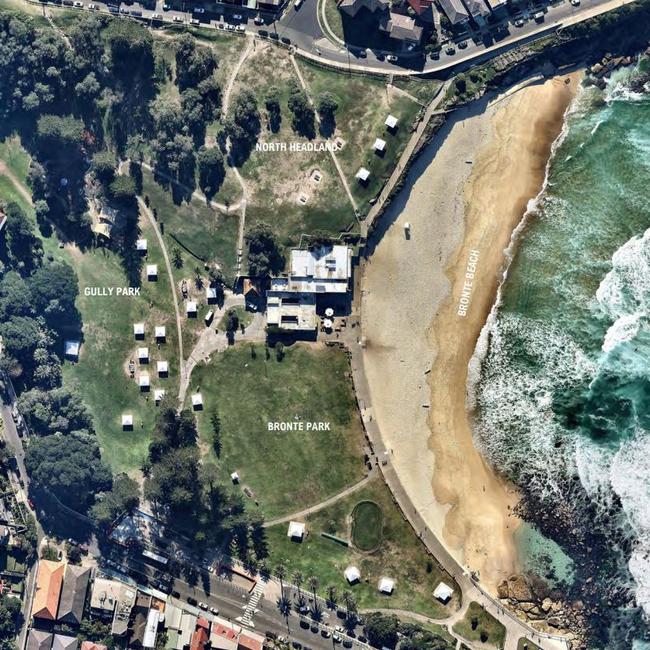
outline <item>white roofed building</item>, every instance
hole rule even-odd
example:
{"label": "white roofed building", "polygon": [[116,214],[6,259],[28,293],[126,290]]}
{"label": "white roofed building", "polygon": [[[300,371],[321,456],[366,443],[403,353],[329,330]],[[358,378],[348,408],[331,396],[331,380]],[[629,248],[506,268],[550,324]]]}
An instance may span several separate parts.
{"label": "white roofed building", "polygon": [[137,339],[143,338],[145,334],[145,327],[144,323],[134,323],[133,325],[133,329],[134,337]]}
{"label": "white roofed building", "polygon": [[379,579],[378,590],[382,593],[389,595],[393,592],[395,584],[393,579],[387,577],[383,577]]}
{"label": "white roofed building", "polygon": [[291,521],[289,524],[287,536],[294,541],[302,541],[304,537],[306,528],[304,523],[295,521]]}
{"label": "white roofed building", "polygon": [[66,358],[73,360],[78,360],[81,342],[78,340],[66,340],[64,344],[64,353]]}
{"label": "white roofed building", "polygon": [[158,340],[164,340],[166,337],[166,327],[164,326],[156,326],[155,329],[155,338]]}
{"label": "white roofed building", "polygon": [[454,590],[444,582],[440,582],[435,589],[433,593],[434,597],[438,600],[443,603],[447,603],[451,598],[454,592]]}
{"label": "white roofed building", "polygon": [[151,264],[146,266],[146,273],[147,277],[149,280],[153,280],[157,279],[158,273],[158,268],[156,264]]}
{"label": "white roofed building", "polygon": [[147,239],[143,238],[139,239],[137,239],[136,244],[136,250],[142,253],[146,253],[148,245],[147,244]]}
{"label": "white roofed building", "polygon": [[162,360],[157,362],[157,371],[159,376],[166,376],[168,373],[168,362]]}
{"label": "white roofed building", "polygon": [[201,410],[203,407],[203,401],[201,393],[194,393],[191,397],[192,405],[194,410]]}
{"label": "white roofed building", "polygon": [[361,576],[359,569],[355,566],[350,565],[344,570],[344,575],[347,581],[351,584],[353,584],[359,581]]}

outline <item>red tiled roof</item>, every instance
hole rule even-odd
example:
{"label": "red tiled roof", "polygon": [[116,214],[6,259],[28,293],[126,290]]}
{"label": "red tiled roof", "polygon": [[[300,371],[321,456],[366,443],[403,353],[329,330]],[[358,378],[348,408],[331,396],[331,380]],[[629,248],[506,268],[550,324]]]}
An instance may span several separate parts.
{"label": "red tiled roof", "polygon": [[190,645],[190,650],[203,650],[208,640],[208,633],[205,627],[198,627],[193,634]]}
{"label": "red tiled roof", "polygon": [[45,560],[41,560],[38,570],[35,596],[33,601],[32,612],[33,617],[52,621],[56,620],[58,605],[62,587],[65,566],[65,562],[57,562]]}
{"label": "red tiled roof", "polygon": [[252,637],[246,634],[240,634],[238,641],[238,649],[251,650],[262,650],[263,646],[262,640]]}

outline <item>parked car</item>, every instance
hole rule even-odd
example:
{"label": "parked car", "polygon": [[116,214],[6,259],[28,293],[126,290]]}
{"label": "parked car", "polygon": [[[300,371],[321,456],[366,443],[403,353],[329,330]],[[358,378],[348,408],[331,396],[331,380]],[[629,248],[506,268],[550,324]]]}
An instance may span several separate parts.
{"label": "parked car", "polygon": [[571,5],[575,7],[576,7],[580,5],[580,0],[570,0]]}
{"label": "parked car", "polygon": [[386,56],[386,60],[391,63],[395,63],[398,62],[398,58],[397,56],[393,54],[390,54]]}
{"label": "parked car", "polygon": [[258,34],[263,37],[267,37],[269,33],[267,32],[269,31],[265,30],[262,29],[258,31]]}
{"label": "parked car", "polygon": [[63,5],[68,6],[73,6],[73,0],[63,0]]}
{"label": "parked car", "polygon": [[283,36],[282,38],[281,36],[281,41],[286,44],[290,44],[291,42],[290,38]]}
{"label": "parked car", "polygon": [[138,10],[132,10],[129,14],[135,17],[141,17],[142,15],[142,11]]}
{"label": "parked car", "polygon": [[203,610],[208,610],[208,606],[207,604],[203,602],[199,602],[198,605],[199,608]]}
{"label": "parked car", "polygon": [[88,5],[89,10],[96,11],[100,9],[98,5],[93,3],[92,3]]}
{"label": "parked car", "polygon": [[163,7],[162,7],[164,11],[169,11],[171,8],[172,7],[168,4],[163,4]]}
{"label": "parked car", "polygon": [[449,46],[445,49],[445,53],[450,56],[455,54],[456,51],[454,47],[453,46]]}
{"label": "parked car", "polygon": [[279,35],[276,33],[274,32],[269,34],[269,38],[270,38],[274,40],[279,40]]}
{"label": "parked car", "polygon": [[195,606],[198,605],[198,601],[194,598],[190,596],[188,596],[187,599],[188,604]]}
{"label": "parked car", "polygon": [[467,45],[467,41],[462,41],[458,43],[458,48],[461,49],[466,49],[468,44]]}
{"label": "parked car", "polygon": [[84,8],[84,3],[77,0],[78,1],[75,1],[73,6],[76,8]]}
{"label": "parked car", "polygon": [[217,616],[219,614],[219,610],[218,609],[214,607],[210,607],[210,611],[213,615]]}
{"label": "parked car", "polygon": [[321,631],[321,636],[324,638],[329,638],[331,637],[331,633],[325,628],[324,627]]}
{"label": "parked car", "polygon": [[194,7],[193,10],[194,13],[203,14],[205,13],[205,9],[202,7]]}
{"label": "parked car", "polygon": [[233,19],[236,20],[240,21],[243,20],[243,16],[240,14],[233,14]]}
{"label": "parked car", "polygon": [[180,598],[180,593],[177,591],[173,590],[171,593],[172,597],[177,598],[177,599]]}
{"label": "parked car", "polygon": [[254,19],[254,24],[259,25],[265,24],[261,16],[256,16]]}
{"label": "parked car", "polygon": [[174,16],[173,18],[173,22],[178,23],[182,23],[183,21],[182,17],[178,16]]}
{"label": "parked car", "polygon": [[515,28],[516,27],[520,28],[521,27],[525,24],[525,21],[522,17],[518,18],[514,21]]}
{"label": "parked car", "polygon": [[152,18],[153,20],[162,21],[163,19],[163,15],[161,14],[156,13],[152,14]]}
{"label": "parked car", "polygon": [[196,26],[201,24],[201,22],[199,19],[193,18],[190,22],[191,24]]}
{"label": "parked car", "polygon": [[309,621],[305,620],[306,619],[301,619],[300,622],[300,627],[304,629],[309,629],[310,626]]}
{"label": "parked car", "polygon": [[294,0],[294,9],[297,10],[301,7],[302,3],[303,0]]}
{"label": "parked car", "polygon": [[543,11],[539,11],[533,14],[533,16],[535,22],[540,23],[544,22],[545,17]]}

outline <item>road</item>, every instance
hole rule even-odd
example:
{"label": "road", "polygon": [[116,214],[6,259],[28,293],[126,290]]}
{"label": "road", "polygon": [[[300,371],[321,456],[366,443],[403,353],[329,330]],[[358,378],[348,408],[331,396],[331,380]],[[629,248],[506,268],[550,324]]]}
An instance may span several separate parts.
{"label": "road", "polygon": [[[581,0],[579,6],[574,6],[565,0],[548,6],[543,23],[538,23],[531,19],[532,10],[525,11],[526,23],[521,27],[515,27],[512,22],[504,23],[504,37],[488,45],[467,39],[465,49],[455,48],[453,54],[447,54],[444,47],[437,60],[414,54],[401,55],[396,64],[385,60],[383,53],[365,49],[365,57],[359,56],[359,48],[347,48],[328,40],[319,20],[319,0],[304,0],[299,10],[295,10],[291,2],[279,20],[270,14],[263,15],[263,24],[254,24],[253,17],[259,13],[238,5],[231,6],[220,3],[209,5],[205,13],[198,14],[172,9],[163,11],[163,0],[158,0],[155,9],[149,9],[137,2],[124,9],[127,14],[134,11],[138,14],[137,19],[146,22],[153,27],[162,24],[186,25],[193,21],[203,28],[224,30],[241,35],[273,35],[280,46],[290,46],[298,55],[341,70],[384,74],[396,77],[428,74],[443,75],[485,61],[518,45],[526,43],[559,29],[622,6],[635,0]],[[60,7],[60,3],[25,0],[32,3],[52,7]],[[95,3],[98,11],[107,12],[109,1]],[[154,14],[162,16],[160,20],[153,21]],[[88,4],[84,4],[82,9],[88,10]]]}

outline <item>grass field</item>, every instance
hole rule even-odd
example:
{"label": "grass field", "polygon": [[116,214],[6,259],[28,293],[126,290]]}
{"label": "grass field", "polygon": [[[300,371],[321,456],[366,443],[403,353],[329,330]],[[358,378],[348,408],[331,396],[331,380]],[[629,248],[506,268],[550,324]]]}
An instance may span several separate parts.
{"label": "grass field", "polygon": [[[338,108],[336,114],[336,134],[345,141],[344,147],[337,155],[351,190],[357,202],[361,215],[365,215],[370,207],[369,201],[379,192],[384,182],[390,175],[410,136],[412,126],[421,107],[418,103],[394,90],[389,92],[383,79],[357,75],[349,76],[299,60],[299,64],[312,97],[316,99],[321,92],[328,91],[338,99]],[[361,166],[370,170],[370,179],[366,186],[361,185],[354,177]],[[389,113],[398,118],[398,128],[394,134],[387,131],[384,123]],[[378,137],[386,141],[386,149],[382,158],[373,151],[373,144]]]}
{"label": "grass field", "polygon": [[[301,570],[304,576],[314,575],[319,579],[322,593],[325,597],[327,586],[334,585],[340,595],[346,588],[352,591],[360,609],[375,608],[405,609],[435,618],[444,618],[458,607],[458,588],[449,606],[445,606],[434,600],[432,594],[440,579],[453,586],[455,582],[433,560],[393,502],[391,493],[379,477],[359,491],[325,509],[306,518],[308,535],[302,543],[295,543],[287,538],[287,525],[282,524],[266,529],[271,556],[269,560],[271,568],[282,562],[287,566],[289,576],[295,570]],[[325,532],[347,540],[351,539],[351,516],[357,504],[368,501],[376,503],[383,512],[383,534],[381,544],[374,552],[364,553],[351,546],[347,547],[323,537],[321,533]],[[395,590],[390,597],[379,593],[377,585],[382,575],[395,579]],[[361,581],[353,586],[347,584],[342,572],[350,565],[356,565],[361,573]]]}
{"label": "grass field", "polygon": [[[354,211],[346,195],[329,153],[325,151],[287,151],[254,151],[240,170],[247,183],[250,196],[247,212],[247,226],[259,221],[269,222],[277,232],[282,242],[297,244],[301,233],[322,230],[335,234],[356,226]],[[258,140],[263,143],[308,143],[307,139],[294,132],[291,125],[291,115],[287,105],[290,81],[299,81],[287,52],[268,43],[259,44],[243,65],[233,88],[233,96],[243,88],[254,89],[262,117],[262,130]],[[270,86],[276,86],[280,92],[281,122],[279,130],[274,134],[268,127],[264,102],[265,96]],[[311,176],[317,169],[322,178],[317,183]],[[317,134],[314,142],[322,142],[323,138]],[[301,194],[307,198],[305,203],[300,202]]]}
{"label": "grass field", "polygon": [[375,503],[371,501],[363,501],[356,505],[352,514],[352,540],[355,546],[363,551],[371,551],[377,548],[381,542],[382,537],[383,519],[383,514],[381,508]]}
{"label": "grass field", "polygon": [[[141,219],[142,236],[147,238],[149,250],[146,263],[158,263],[159,270],[157,282],[149,282],[143,278],[140,296],[84,296],[85,287],[122,287],[127,283],[120,259],[115,253],[100,248],[82,253],[76,248],[67,247],[79,279],[80,294],[77,304],[84,322],[83,343],[80,359],[77,364],[66,362],[64,366],[65,381],[76,383],[92,413],[103,456],[115,471],[127,471],[139,468],[146,453],[155,417],[154,388],[162,388],[172,395],[177,394],[179,369],[177,354],[177,336],[170,288],[154,233],[147,221]],[[142,394],[135,381],[128,377],[128,363],[131,358],[136,362],[136,376],[142,368],[150,374],[151,392]],[[155,325],[166,325],[166,341],[158,348],[153,337]],[[150,361],[146,368],[137,363],[137,347],[149,347]],[[121,416],[124,412],[134,415],[134,431],[122,431]],[[132,326],[136,322],[145,322],[145,341],[134,340]],[[169,374],[167,378],[159,378],[156,369],[157,360],[169,361]]]}
{"label": "grass field", "polygon": [[483,647],[489,647],[504,648],[506,632],[505,627],[495,618],[476,602],[471,602],[464,618],[456,623],[453,627],[453,631],[467,640],[474,643],[478,643]]}
{"label": "grass field", "polygon": [[[207,454],[215,460],[210,416],[216,410],[220,416],[222,450],[219,464],[227,474],[237,470],[243,483],[252,490],[265,516],[269,518],[287,514],[319,502],[362,478],[364,471],[362,457],[363,436],[350,383],[348,358],[341,350],[332,348],[315,349],[300,345],[285,349],[286,356],[278,362],[272,349],[267,361],[264,344],[231,347],[206,365],[198,366],[193,372],[190,393],[200,388],[205,407],[198,417],[201,436]],[[325,422],[330,424],[331,431],[269,431],[268,422],[293,423]]]}
{"label": "grass field", "polygon": [[[163,223],[165,243],[169,252],[177,246],[181,251],[186,269],[193,269],[197,265],[202,266],[204,262],[218,262],[227,277],[232,278],[235,270],[237,241],[240,217],[236,214],[225,215],[211,208],[198,199],[192,198],[190,202],[184,202],[179,205],[175,204],[171,194],[154,180],[152,173],[143,168],[143,195],[149,196],[151,209],[156,208],[159,223]],[[188,275],[186,270],[183,275]]]}

